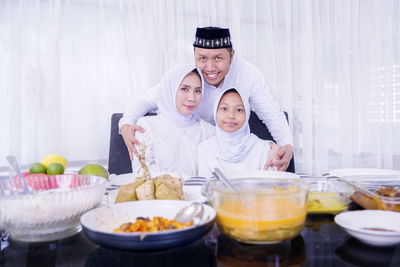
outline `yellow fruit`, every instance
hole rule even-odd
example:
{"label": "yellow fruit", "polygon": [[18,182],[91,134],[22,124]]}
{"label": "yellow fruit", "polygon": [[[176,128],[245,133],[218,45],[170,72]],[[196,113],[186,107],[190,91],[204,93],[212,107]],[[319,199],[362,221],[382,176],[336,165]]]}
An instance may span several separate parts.
{"label": "yellow fruit", "polygon": [[46,167],[41,163],[37,162],[37,163],[32,164],[29,170],[29,173],[32,174],[42,173],[46,173]]}
{"label": "yellow fruit", "polygon": [[64,158],[58,155],[54,154],[50,154],[42,158],[40,162],[47,168],[50,163],[60,163],[63,167],[65,169],[67,164],[67,160]]}
{"label": "yellow fruit", "polygon": [[105,178],[108,179],[108,171],[102,166],[98,164],[90,164],[86,165],[79,170],[79,174],[85,175],[89,175],[100,176]]}
{"label": "yellow fruit", "polygon": [[48,165],[47,172],[48,175],[55,175],[62,174],[64,173],[64,169],[63,165],[59,163],[53,162]]}

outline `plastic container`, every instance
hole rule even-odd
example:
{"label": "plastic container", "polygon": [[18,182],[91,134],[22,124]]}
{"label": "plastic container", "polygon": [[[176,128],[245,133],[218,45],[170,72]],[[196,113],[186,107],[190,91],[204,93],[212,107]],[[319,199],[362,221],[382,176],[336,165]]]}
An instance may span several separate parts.
{"label": "plastic container", "polygon": [[391,197],[377,194],[377,190],[380,190],[391,187],[396,190],[400,193],[400,175],[365,175],[363,176],[355,176],[341,177],[340,180],[341,180],[354,188],[355,192],[350,198],[355,202],[361,206],[366,209],[373,209],[393,211],[400,212],[400,195]]}
{"label": "plastic container", "polygon": [[[221,181],[213,180],[208,181],[202,188],[202,192],[208,199],[210,203],[217,212],[217,223],[222,233],[240,242],[258,244],[275,243],[293,238],[299,234],[303,229],[307,213],[306,208],[308,189],[308,184],[301,181],[292,179],[266,178],[243,178],[231,180],[231,182],[238,191],[240,195],[240,197],[224,185]],[[247,206],[243,199],[251,205]]]}

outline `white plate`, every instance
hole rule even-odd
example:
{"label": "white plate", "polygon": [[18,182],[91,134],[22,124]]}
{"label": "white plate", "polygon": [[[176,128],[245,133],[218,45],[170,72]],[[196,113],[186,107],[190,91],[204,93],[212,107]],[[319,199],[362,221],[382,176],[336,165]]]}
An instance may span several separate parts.
{"label": "white plate", "polygon": [[[400,213],[396,212],[377,210],[362,210],[360,211],[348,211],[335,216],[335,222],[339,225],[344,228],[344,230],[352,236],[370,245],[381,246],[388,246],[400,243]],[[381,231],[365,229],[366,228],[374,228],[389,229],[394,231]]]}
{"label": "white plate", "polygon": [[[118,186],[119,186],[131,183],[135,181],[136,177],[138,177],[139,176],[133,173],[126,173],[128,174],[114,175],[110,176],[111,184],[111,185]],[[173,177],[182,178],[184,181],[190,178],[190,176],[185,174],[172,172],[163,172],[161,173],[155,173],[151,175],[153,178],[164,174],[168,174]]]}
{"label": "white plate", "polygon": [[296,174],[288,172],[272,171],[266,171],[260,170],[262,171],[236,171],[231,173],[227,172],[226,175],[229,179],[248,178],[283,178],[296,179],[300,179],[300,176]]}
{"label": "white plate", "polygon": [[[207,198],[202,195],[201,192],[201,186],[183,186],[183,190],[185,199],[186,201],[203,203],[207,201]],[[102,202],[105,205],[111,205],[115,203],[116,198],[118,194],[119,189],[117,189],[109,191],[108,195],[105,195]]]}
{"label": "white plate", "polygon": [[198,225],[184,229],[174,230],[169,230],[152,233],[117,233],[113,231],[123,223],[135,221],[137,217],[147,217],[152,218],[155,216],[160,216],[169,219],[173,219],[176,213],[182,208],[190,203],[186,201],[168,200],[148,200],[146,201],[138,201],[121,203],[107,207],[103,207],[92,210],[83,214],[80,220],[86,234],[90,239],[99,244],[118,248],[136,250],[158,250],[186,244],[192,242],[206,234],[212,227],[215,220],[216,212],[212,207],[204,204],[204,216],[202,222]]}
{"label": "white plate", "polygon": [[398,170],[383,169],[365,168],[345,168],[341,169],[337,169],[329,171],[329,175],[340,177],[349,176],[370,175],[400,175],[400,171]]}

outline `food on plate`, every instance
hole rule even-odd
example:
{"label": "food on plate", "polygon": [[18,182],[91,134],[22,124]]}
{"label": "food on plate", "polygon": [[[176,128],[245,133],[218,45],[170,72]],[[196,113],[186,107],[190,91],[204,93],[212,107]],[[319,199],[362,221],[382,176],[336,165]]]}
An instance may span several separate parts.
{"label": "food on plate", "polygon": [[150,200],[155,199],[155,191],[154,182],[150,179],[148,180],[147,180],[142,184],[140,186],[136,188],[136,194],[138,199],[141,200]]}
{"label": "food on plate", "polygon": [[324,213],[337,214],[343,211],[347,208],[348,201],[348,197],[337,192],[310,192],[308,197],[307,206],[307,213]]}
{"label": "food on plate", "polygon": [[41,164],[43,163],[38,162],[33,164],[32,164],[29,170],[29,174],[46,173],[46,169],[45,165]]}
{"label": "food on plate", "polygon": [[47,155],[41,159],[40,163],[41,163],[47,168],[50,163],[60,163],[64,168],[65,169],[67,164],[67,160],[61,156],[56,154],[49,154]]}
{"label": "food on plate", "polygon": [[149,171],[145,162],[145,152],[146,146],[142,144],[139,148],[139,158],[143,173],[143,177],[137,177],[134,183],[127,184],[120,187],[115,203],[125,202],[139,200],[165,199],[176,200],[184,200],[183,186],[183,182],[181,178],[176,178],[166,174],[156,177],[152,179]]}
{"label": "food on plate", "polygon": [[53,162],[48,165],[46,172],[49,175],[55,175],[64,174],[64,169],[63,165],[59,163]]}
{"label": "food on plate", "polygon": [[182,179],[173,177],[167,174],[161,176],[150,179],[144,181],[142,177],[138,177],[134,183],[127,184],[120,187],[115,203],[125,202],[139,200],[163,199],[180,200],[184,199],[183,189],[182,191],[183,184]]}
{"label": "food on plate", "polygon": [[193,221],[182,223],[180,223],[174,220],[169,220],[165,218],[156,216],[151,220],[148,218],[138,217],[134,223],[130,222],[124,223],[118,228],[113,230],[116,232],[121,232],[125,233],[138,232],[155,232],[167,230],[180,229],[189,227],[193,225]]}
{"label": "food on plate", "polygon": [[376,191],[377,194],[386,197],[400,197],[400,191],[395,188],[391,186],[387,187],[384,187],[377,190]]}
{"label": "food on plate", "polygon": [[368,193],[360,190],[356,190],[356,191],[350,198],[359,205],[366,209],[373,209],[386,210],[400,212],[400,192],[394,187],[389,186],[387,187],[382,187],[378,189],[374,192]]}
{"label": "food on plate", "polygon": [[136,181],[136,182],[124,185],[123,184],[120,188],[115,202],[117,203],[124,202],[134,201],[138,200],[136,192],[136,188],[143,184],[143,181]]}
{"label": "food on plate", "polygon": [[283,199],[259,198],[261,199],[248,199],[251,208],[247,207],[244,202],[239,199],[220,204],[217,208],[217,220],[222,231],[229,236],[239,240],[254,241],[279,241],[286,240],[298,235],[302,231],[306,216],[306,212],[305,208],[296,203]]}
{"label": "food on plate", "polygon": [[100,176],[105,178],[108,179],[109,175],[108,176],[108,171],[102,166],[98,164],[92,163],[94,164],[88,164],[83,167],[79,170],[79,174],[85,175],[89,175]]}

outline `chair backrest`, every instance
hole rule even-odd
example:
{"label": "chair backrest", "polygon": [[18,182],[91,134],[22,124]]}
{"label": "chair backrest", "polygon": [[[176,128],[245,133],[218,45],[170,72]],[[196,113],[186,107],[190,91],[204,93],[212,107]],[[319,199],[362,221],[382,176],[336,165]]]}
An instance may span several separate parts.
{"label": "chair backrest", "polygon": [[[108,165],[108,170],[110,174],[117,174],[132,173],[132,167],[127,148],[122,137],[119,133],[118,123],[123,114],[121,113],[114,113],[111,118],[111,124],[110,143]],[[249,123],[250,125],[251,132],[255,134],[260,138],[266,140],[273,140],[273,139],[268,129],[265,125],[257,116],[255,112],[251,112]],[[294,161],[293,157],[287,170],[289,172],[295,172]],[[285,112],[286,119],[288,116],[286,112]],[[153,113],[148,115],[154,115]]]}
{"label": "chair backrest", "polygon": [[108,165],[108,172],[111,174],[118,174],[116,175],[127,173],[132,173],[132,168],[131,161],[129,157],[129,153],[127,148],[122,137],[119,133],[119,129],[118,122],[122,117],[124,113],[114,113],[111,118],[111,124],[110,143]]}

